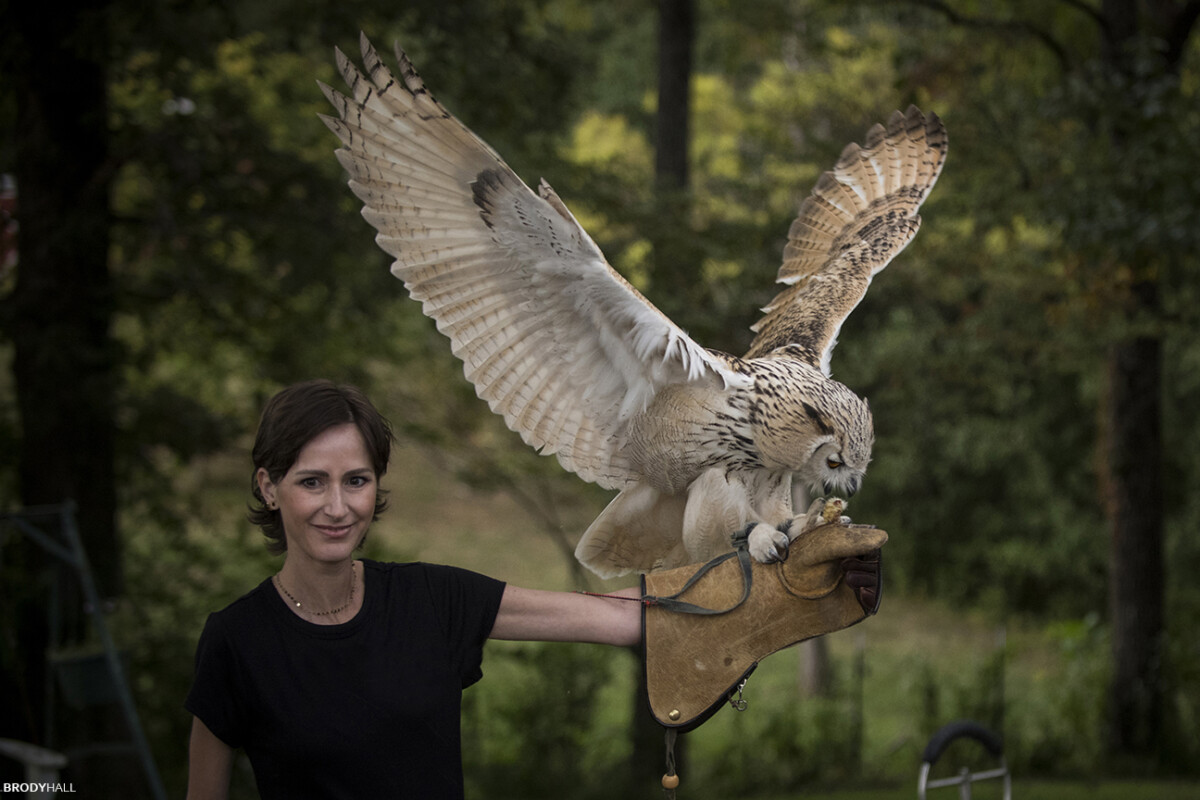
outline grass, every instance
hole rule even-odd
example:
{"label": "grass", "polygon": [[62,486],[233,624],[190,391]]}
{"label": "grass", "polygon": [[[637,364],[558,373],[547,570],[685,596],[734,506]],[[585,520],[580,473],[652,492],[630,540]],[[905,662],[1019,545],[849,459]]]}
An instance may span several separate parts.
{"label": "grass", "polygon": [[[369,551],[382,558],[405,558],[453,565],[477,571],[522,587],[564,590],[575,589],[568,566],[546,533],[542,532],[516,502],[502,492],[481,493],[448,479],[444,471],[428,463],[426,454],[421,449],[401,442],[393,452],[393,468],[383,483],[389,492],[390,510],[373,526]],[[564,524],[582,531],[600,509],[581,508],[564,517]]]}

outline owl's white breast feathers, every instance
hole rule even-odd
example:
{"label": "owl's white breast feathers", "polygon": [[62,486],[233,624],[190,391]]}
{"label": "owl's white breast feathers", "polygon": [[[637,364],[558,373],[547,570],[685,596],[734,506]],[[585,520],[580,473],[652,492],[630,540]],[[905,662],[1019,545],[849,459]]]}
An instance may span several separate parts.
{"label": "owl's white breast feathers", "polygon": [[336,155],[351,176],[350,186],[364,204],[363,215],[378,231],[377,242],[395,258],[392,270],[452,344],[479,396],[531,445],[556,455],[565,467],[607,488],[618,488],[634,477],[621,452],[621,435],[630,417],[644,409],[660,388],[671,383],[699,382],[722,386],[746,381],[720,358],[698,346],[609,266],[601,252],[549,186],[543,183],[536,194],[488,146],[449,114],[429,93],[403,53],[397,50],[402,82],[394,79],[365,38],[361,41],[367,78],[339,51],[337,61],[350,89],[350,98],[322,86],[339,115],[325,121],[345,145]]}

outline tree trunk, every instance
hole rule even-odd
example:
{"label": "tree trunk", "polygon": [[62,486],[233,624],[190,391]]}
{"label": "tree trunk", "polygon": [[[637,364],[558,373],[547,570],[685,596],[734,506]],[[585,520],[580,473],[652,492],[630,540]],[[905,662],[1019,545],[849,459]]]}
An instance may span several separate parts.
{"label": "tree trunk", "polygon": [[[110,169],[107,128],[108,6],[100,0],[58,5],[6,3],[2,38],[4,78],[16,102],[15,145],[19,232],[15,287],[0,317],[14,348],[13,371],[21,430],[17,461],[21,501],[26,507],[75,501],[78,527],[102,595],[113,596],[121,589],[121,566],[115,521],[113,392],[115,354],[109,331],[114,302],[108,266]],[[45,606],[27,605],[17,629],[16,664],[6,663],[2,683],[21,687],[21,711],[7,704],[0,714],[1,735],[44,743],[45,692],[21,677],[41,673],[47,639]],[[114,765],[111,760],[72,762],[70,776],[100,797],[127,796],[141,787],[141,777],[126,761]],[[72,725],[60,725],[55,747],[79,744],[113,731],[125,732],[121,716],[114,706],[72,718]],[[78,632],[85,623],[82,599],[74,579],[62,581],[64,625]],[[21,588],[23,597],[43,591],[38,570],[27,573],[30,584]],[[42,556],[24,551],[22,561],[36,565]]]}
{"label": "tree trunk", "polygon": [[803,641],[799,647],[799,686],[802,696],[812,698],[830,696],[833,688],[833,670],[827,640],[824,636]]}
{"label": "tree trunk", "polygon": [[[691,262],[679,246],[691,239],[686,234],[689,201],[687,196],[690,89],[695,22],[693,0],[659,0],[658,97],[656,123],[655,191],[661,223],[650,233],[654,255],[654,282],[661,299],[674,298],[679,302],[665,302],[660,307],[677,322],[682,322],[677,314],[688,306],[680,289],[697,276],[683,274],[679,266]],[[645,670],[639,669],[633,720],[633,751],[630,764],[632,786],[640,793],[646,782],[663,774],[665,764],[664,729],[653,720],[646,706]],[[680,736],[675,745],[677,767],[682,775],[684,738]]]}
{"label": "tree trunk", "polygon": [[106,62],[109,55],[105,33],[107,23],[103,2],[53,7],[22,3],[10,5],[12,83],[17,102],[16,174],[19,197],[19,260],[15,290],[5,307],[4,322],[15,349],[13,367],[21,426],[19,469],[21,500],[27,506],[75,500],[80,529],[102,593],[114,595],[120,588],[120,557],[116,538],[113,416],[114,348],[109,332],[113,308],[113,294],[108,267],[110,166],[107,143]]}
{"label": "tree trunk", "polygon": [[652,292],[656,305],[678,325],[701,341],[718,342],[724,331],[714,331],[711,296],[703,278],[701,267],[704,257],[702,246],[693,228],[690,177],[690,93],[693,53],[696,24],[694,0],[659,0],[659,23],[658,95],[655,128],[655,226],[646,234],[652,246]]}
{"label": "tree trunk", "polygon": [[[1136,756],[1156,753],[1163,716],[1162,658],[1163,654],[1165,569],[1163,552],[1161,404],[1161,344],[1157,338],[1145,336],[1119,342],[1110,349],[1107,379],[1106,501],[1110,523],[1109,596],[1112,635],[1113,674],[1109,692],[1108,747],[1113,754]],[[1157,305],[1157,286],[1147,282],[1138,293],[1148,314]]]}
{"label": "tree trunk", "polygon": [[[1108,359],[1103,475],[1106,507],[1110,526],[1109,606],[1112,628],[1113,673],[1109,689],[1107,747],[1113,755],[1139,757],[1156,753],[1161,742],[1160,732],[1164,718],[1163,643],[1165,632],[1165,596],[1164,525],[1162,479],[1163,446],[1161,426],[1162,387],[1161,342],[1156,333],[1133,335],[1112,345]],[[1150,35],[1168,44],[1162,71],[1174,74],[1200,11],[1198,4],[1144,3],[1139,0],[1104,0],[1102,7],[1108,33],[1103,50],[1107,67],[1118,74],[1133,75],[1131,45],[1139,35]],[[1161,319],[1159,275],[1142,263],[1133,266],[1144,271],[1131,288],[1123,322],[1135,327]]]}
{"label": "tree trunk", "polygon": [[690,102],[690,81],[692,69],[692,51],[695,27],[693,0],[659,0],[658,57],[658,91],[655,138],[655,180],[659,191],[674,192],[686,191],[689,182]]}

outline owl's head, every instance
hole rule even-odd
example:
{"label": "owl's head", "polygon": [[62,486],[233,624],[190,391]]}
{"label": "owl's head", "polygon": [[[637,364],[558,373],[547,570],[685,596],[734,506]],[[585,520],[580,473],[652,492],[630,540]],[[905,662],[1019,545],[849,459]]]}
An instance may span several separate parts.
{"label": "owl's head", "polygon": [[779,379],[764,366],[759,367],[767,377],[759,380],[753,410],[753,437],[762,465],[771,470],[792,471],[794,485],[808,488],[815,494],[852,495],[861,485],[869,462],[874,441],[873,419],[868,404],[840,382],[828,378],[807,363],[793,361],[782,365],[770,365],[784,374]]}
{"label": "owl's head", "polygon": [[848,391],[839,398],[839,402],[820,409],[809,405],[805,410],[818,434],[810,442],[811,450],[803,465],[794,475],[794,483],[815,495],[838,495],[844,497],[852,496],[862,485],[871,456],[874,440],[873,419],[866,401]]}

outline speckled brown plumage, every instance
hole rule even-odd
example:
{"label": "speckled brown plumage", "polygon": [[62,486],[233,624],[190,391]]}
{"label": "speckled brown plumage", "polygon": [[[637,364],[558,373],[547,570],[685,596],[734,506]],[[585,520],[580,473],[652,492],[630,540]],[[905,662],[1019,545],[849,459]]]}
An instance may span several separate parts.
{"label": "speckled brown plumage", "polygon": [[853,493],[862,481],[874,442],[871,414],[864,400],[830,377],[829,360],[841,324],[863,297],[872,278],[913,238],[920,222],[917,210],[939,175],[947,147],[941,120],[912,108],[869,130],[863,145],[850,145],[801,206],[790,232],[778,278],[785,287],[765,310],[749,352],[742,358],[707,350],[694,342],[609,266],[602,253],[547,183],[534,192],[485,144],[435,100],[400,49],[398,80],[362,38],[363,73],[338,51],[337,57],[349,94],[322,87],[338,114],[325,120],[344,145],[337,153],[382,248],[395,258],[392,270],[447,337],[478,393],[527,442],[583,478],[620,492],[579,541],[577,557],[601,576],[669,567],[706,558],[730,547],[729,535],[755,523],[750,549],[760,560],[775,557],[788,541],[775,527],[798,515],[792,504],[793,485],[820,493]]}

